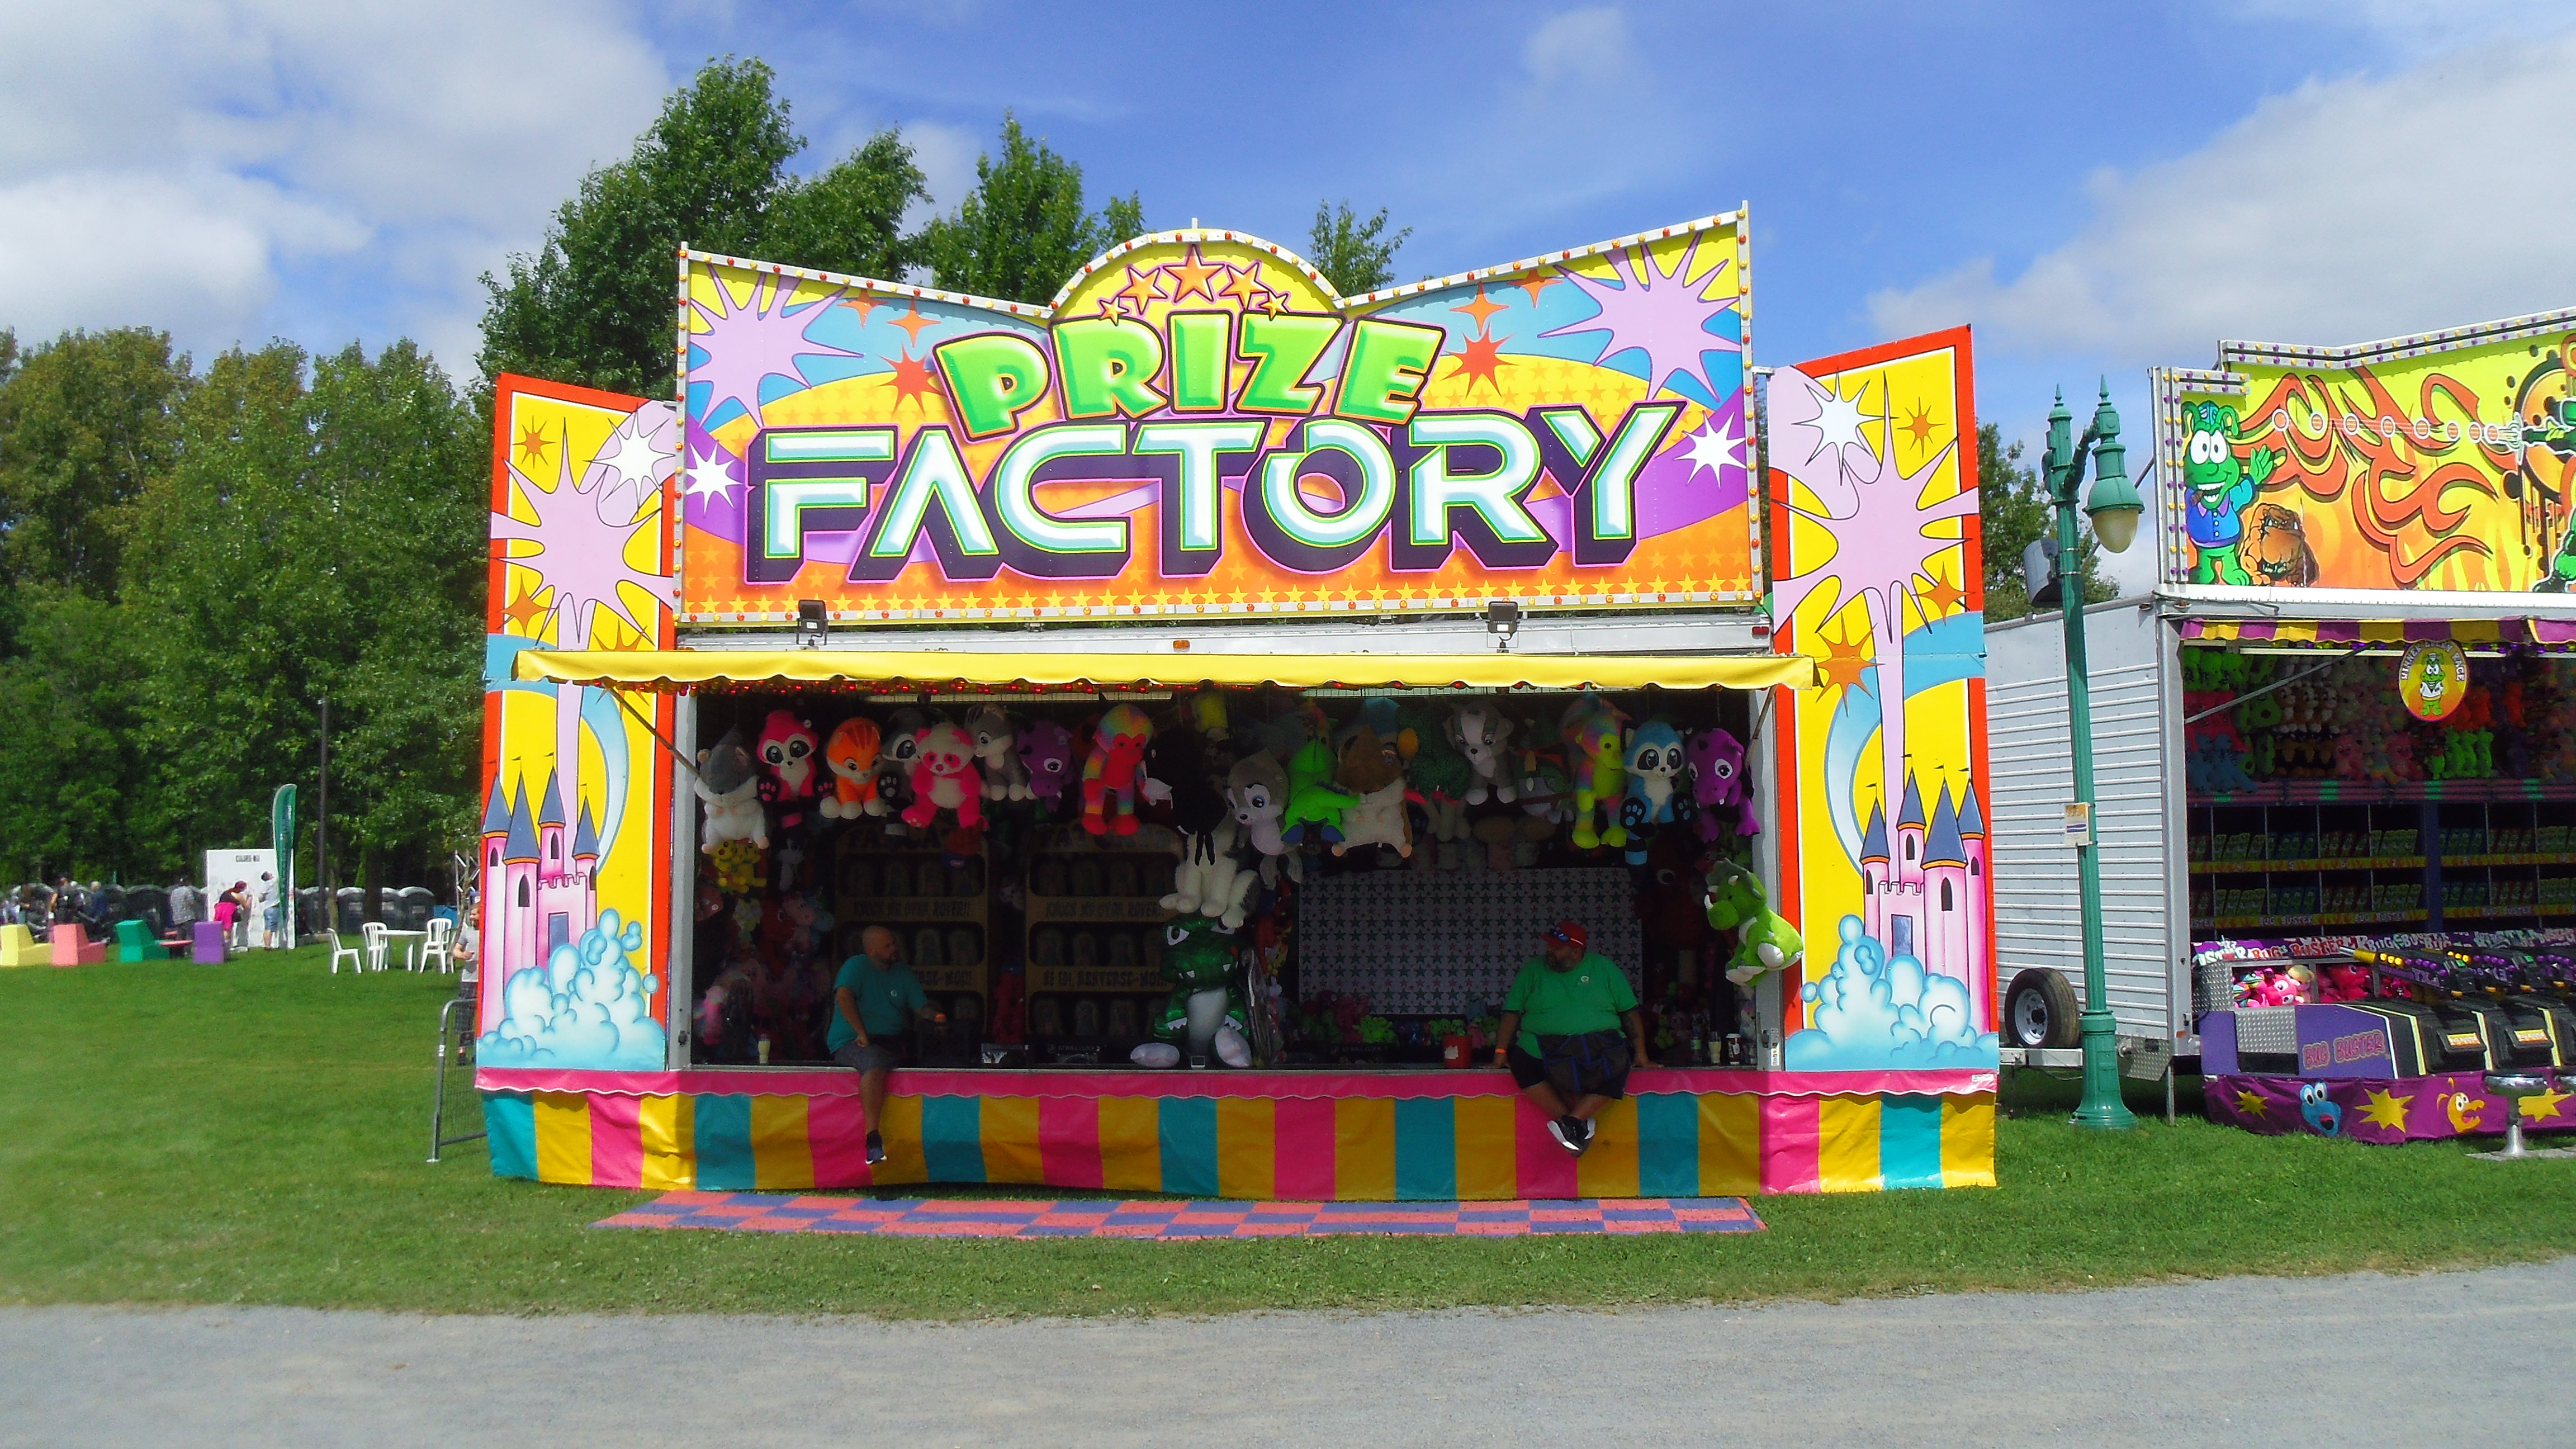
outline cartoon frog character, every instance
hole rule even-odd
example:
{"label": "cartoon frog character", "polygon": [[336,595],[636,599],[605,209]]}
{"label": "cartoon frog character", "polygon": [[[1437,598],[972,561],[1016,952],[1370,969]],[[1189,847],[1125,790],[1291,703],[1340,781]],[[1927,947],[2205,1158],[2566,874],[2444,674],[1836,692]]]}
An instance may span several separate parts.
{"label": "cartoon frog character", "polygon": [[1804,942],[1797,929],[1768,907],[1766,895],[1757,877],[1729,861],[1711,862],[1707,877],[1709,897],[1707,920],[1714,929],[1738,931],[1737,945],[1724,975],[1738,986],[1750,984],[1771,971],[1795,970],[1804,958]]}
{"label": "cartoon frog character", "polygon": [[2281,454],[2270,448],[2257,448],[2248,459],[2240,459],[2234,451],[2240,420],[2236,409],[2204,400],[2186,411],[2189,431],[2184,452],[2183,476],[2187,489],[2185,512],[2188,536],[2198,553],[2192,582],[2247,585],[2253,582],[2235,556],[2245,531],[2242,516],[2279,463]]}
{"label": "cartoon frog character", "polygon": [[1251,1063],[1245,1000],[1242,989],[1242,953],[1246,943],[1219,919],[1193,914],[1166,921],[1159,973],[1172,989],[1153,1030],[1154,1040],[1137,1045],[1129,1058],[1135,1065],[1163,1068],[1180,1065],[1184,1059],[1201,1066],[1211,1053],[1228,1067],[1245,1067]]}

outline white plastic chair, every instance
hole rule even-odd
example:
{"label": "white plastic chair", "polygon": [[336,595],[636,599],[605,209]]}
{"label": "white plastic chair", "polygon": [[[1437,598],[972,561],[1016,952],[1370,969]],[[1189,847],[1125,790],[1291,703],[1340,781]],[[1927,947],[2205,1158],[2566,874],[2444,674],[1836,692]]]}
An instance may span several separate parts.
{"label": "white plastic chair", "polygon": [[441,918],[433,918],[426,923],[426,940],[420,949],[419,968],[426,971],[433,957],[439,962],[442,973],[454,970],[455,963],[450,948],[450,937],[455,928],[454,922]]}
{"label": "white plastic chair", "polygon": [[358,949],[343,946],[339,933],[330,929],[327,933],[331,947],[330,974],[336,974],[339,960],[345,957],[350,960],[353,972],[364,970],[364,964]]}
{"label": "white plastic chair", "polygon": [[388,967],[389,943],[386,934],[388,928],[382,922],[364,922],[361,929],[365,944],[365,957],[368,970],[383,971]]}

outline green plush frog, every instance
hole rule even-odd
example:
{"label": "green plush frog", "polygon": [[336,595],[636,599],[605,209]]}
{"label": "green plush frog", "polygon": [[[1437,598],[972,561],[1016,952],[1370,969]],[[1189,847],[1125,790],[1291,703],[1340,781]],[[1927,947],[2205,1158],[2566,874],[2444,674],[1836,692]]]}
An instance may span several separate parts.
{"label": "green plush frog", "polygon": [[1804,943],[1799,931],[1767,906],[1767,897],[1758,879],[1749,871],[1731,862],[1721,861],[1712,866],[1708,878],[1710,897],[1707,920],[1714,929],[1738,931],[1737,946],[1724,975],[1738,985],[1748,985],[1769,972],[1797,967],[1803,959]]}

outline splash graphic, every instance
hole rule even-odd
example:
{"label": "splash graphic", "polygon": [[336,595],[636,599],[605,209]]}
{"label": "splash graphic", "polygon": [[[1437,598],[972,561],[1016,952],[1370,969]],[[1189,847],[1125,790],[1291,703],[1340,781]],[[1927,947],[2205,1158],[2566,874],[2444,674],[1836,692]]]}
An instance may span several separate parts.
{"label": "splash graphic", "polygon": [[641,508],[640,500],[657,500],[676,463],[676,419],[670,403],[647,404],[619,426],[576,483],[567,449],[558,447],[557,481],[547,490],[512,463],[508,470],[520,496],[538,517],[532,522],[496,510],[489,519],[492,540],[535,543],[536,553],[510,556],[509,563],[536,571],[540,582],[526,590],[527,597],[552,588],[556,638],[561,649],[589,648],[602,609],[608,611],[638,635],[651,639],[656,631],[636,615],[621,590],[630,584],[666,608],[677,602],[672,578],[641,571],[625,562],[630,542],[659,512]]}
{"label": "splash graphic", "polygon": [[[755,273],[747,305],[736,306],[731,292],[721,285],[709,290],[721,309],[693,297],[688,305],[697,327],[691,339],[693,351],[688,372],[692,392],[704,385],[710,392],[691,412],[711,426],[722,426],[730,404],[757,417],[763,404],[761,390],[767,379],[780,376],[799,389],[809,384],[797,361],[799,357],[854,358],[863,354],[807,337],[809,322],[822,320],[845,293],[839,290],[801,305],[791,305],[797,282],[773,273]],[[771,320],[803,314],[810,320],[805,326],[773,326]]]}
{"label": "splash graphic", "polygon": [[1865,934],[1859,917],[1847,915],[1839,920],[1840,950],[1825,977],[1800,988],[1812,1025],[1789,1036],[1783,1056],[1788,1070],[1854,1070],[1992,1066],[2000,1046],[1996,1033],[1975,1031],[1968,985],[1952,977],[1928,972],[1912,955],[1889,958],[1883,945]]}
{"label": "splash graphic", "polygon": [[651,1017],[650,1002],[658,982],[631,962],[643,947],[643,925],[624,923],[614,909],[603,911],[599,923],[571,943],[556,947],[545,964],[511,973],[502,993],[502,1020],[476,1040],[477,1062],[485,1066],[641,1070],[661,1067],[667,1058],[662,1026]]}
{"label": "splash graphic", "polygon": [[1696,238],[1679,256],[1671,272],[1659,270],[1645,245],[1613,251],[1608,256],[1620,280],[1615,284],[1560,265],[1559,274],[1576,285],[1597,309],[1595,316],[1541,333],[1543,338],[1602,331],[1611,333],[1596,361],[1603,364],[1626,350],[1644,350],[1649,396],[1679,375],[1698,383],[1704,393],[1714,398],[1716,391],[1705,372],[1703,353],[1741,353],[1741,343],[1708,330],[1710,324],[1738,307],[1736,295],[1712,302],[1700,294],[1731,262],[1723,260],[1696,284],[1686,280],[1701,248]]}

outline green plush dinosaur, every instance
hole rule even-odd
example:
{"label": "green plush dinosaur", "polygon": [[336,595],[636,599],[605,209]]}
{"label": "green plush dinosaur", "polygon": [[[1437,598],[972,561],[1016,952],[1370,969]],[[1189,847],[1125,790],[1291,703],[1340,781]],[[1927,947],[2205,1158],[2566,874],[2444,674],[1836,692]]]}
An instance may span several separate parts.
{"label": "green plush dinosaur", "polygon": [[1708,920],[1713,929],[1737,931],[1737,946],[1724,975],[1736,985],[1749,985],[1768,972],[1796,967],[1803,960],[1804,944],[1800,932],[1767,906],[1767,897],[1758,879],[1748,869],[1722,860],[1711,867],[1708,879],[1710,897]]}
{"label": "green plush dinosaur", "polygon": [[1203,1062],[1210,1053],[1229,1067],[1247,1067],[1251,1060],[1242,977],[1242,953],[1246,943],[1218,919],[1193,914],[1166,921],[1159,973],[1172,986],[1167,1003],[1153,1029],[1155,1040],[1138,1045],[1129,1060],[1144,1067],[1172,1067],[1187,1059]]}

